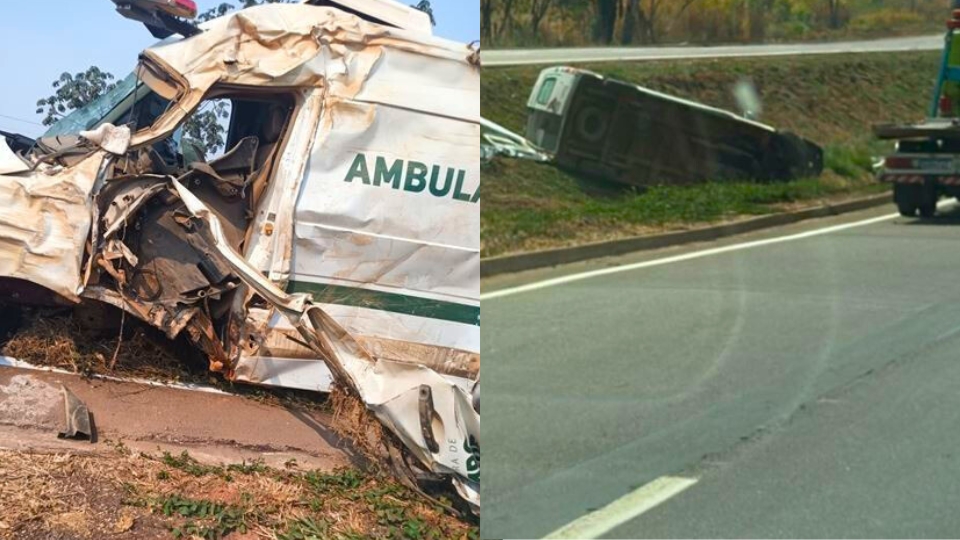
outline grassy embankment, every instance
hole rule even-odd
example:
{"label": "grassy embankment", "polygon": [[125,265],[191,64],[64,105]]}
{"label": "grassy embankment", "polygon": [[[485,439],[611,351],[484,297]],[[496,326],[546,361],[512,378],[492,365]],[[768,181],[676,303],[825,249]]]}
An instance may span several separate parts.
{"label": "grassy embankment", "polygon": [[[483,257],[687,228],[885,190],[871,176],[871,160],[887,151],[891,145],[873,140],[870,127],[876,123],[920,120],[925,115],[938,64],[938,52],[871,54],[584,65],[588,69],[679,96],[736,111],[731,89],[740,78],[751,78],[764,100],[763,121],[819,142],[825,149],[825,171],[820,178],[781,183],[717,182],[687,187],[655,186],[645,191],[613,189],[592,184],[549,166],[502,159],[482,168],[483,192],[481,215],[482,253]],[[482,79],[482,115],[520,133],[525,121],[525,101],[541,67],[485,68]]]}

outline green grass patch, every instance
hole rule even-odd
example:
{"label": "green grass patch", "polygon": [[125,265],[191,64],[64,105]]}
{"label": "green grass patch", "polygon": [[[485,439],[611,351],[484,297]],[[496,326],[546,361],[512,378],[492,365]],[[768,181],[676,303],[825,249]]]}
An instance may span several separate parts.
{"label": "green grass patch", "polygon": [[218,540],[235,531],[243,534],[248,530],[250,509],[237,505],[227,505],[206,500],[186,498],[179,495],[168,495],[154,501],[153,505],[157,511],[168,517],[175,516],[186,519],[183,524],[171,528],[171,532],[174,538],[193,538],[198,537],[207,540]]}

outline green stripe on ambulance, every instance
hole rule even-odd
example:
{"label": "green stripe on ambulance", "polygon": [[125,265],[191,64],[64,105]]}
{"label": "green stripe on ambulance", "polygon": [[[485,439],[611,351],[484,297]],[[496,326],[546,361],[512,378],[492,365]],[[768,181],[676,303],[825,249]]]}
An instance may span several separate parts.
{"label": "green stripe on ambulance", "polygon": [[465,184],[467,174],[466,170],[427,164],[415,161],[407,161],[400,159],[390,162],[382,156],[377,156],[372,165],[365,154],[360,153],[355,158],[344,180],[349,183],[359,180],[365,185],[376,186],[389,186],[393,189],[414,193],[427,193],[439,198],[450,198],[454,200],[474,204],[479,203],[480,199],[479,183],[474,190]]}

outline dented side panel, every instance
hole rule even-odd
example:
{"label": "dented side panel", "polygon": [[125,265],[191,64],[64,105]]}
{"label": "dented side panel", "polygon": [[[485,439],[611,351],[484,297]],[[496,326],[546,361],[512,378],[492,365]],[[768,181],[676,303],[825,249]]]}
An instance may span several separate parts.
{"label": "dented side panel", "polygon": [[81,285],[81,266],[91,227],[92,193],[103,154],[98,152],[71,168],[41,166],[36,171],[14,175],[0,175],[0,252],[0,276],[21,279],[43,286],[69,300],[77,301]]}
{"label": "dented side panel", "polygon": [[438,346],[467,345],[470,352],[479,353],[480,318],[479,297],[479,126],[474,123],[425,115],[389,106],[337,101],[327,112],[331,120],[322,126],[297,207],[292,275],[288,291],[311,293],[317,303],[357,308],[354,312],[341,311],[343,325],[361,330],[360,336],[392,338],[393,327],[434,328],[434,332],[406,335],[410,341]]}

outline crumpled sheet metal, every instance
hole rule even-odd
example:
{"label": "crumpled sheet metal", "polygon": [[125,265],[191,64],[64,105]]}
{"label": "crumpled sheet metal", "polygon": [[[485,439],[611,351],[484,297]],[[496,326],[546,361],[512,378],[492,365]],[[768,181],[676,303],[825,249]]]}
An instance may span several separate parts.
{"label": "crumpled sheet metal", "polygon": [[99,147],[106,151],[116,155],[122,155],[126,153],[129,148],[131,137],[131,132],[129,126],[115,126],[106,122],[94,130],[81,131],[80,136],[95,144]]}
{"label": "crumpled sheet metal", "polygon": [[486,162],[497,156],[532,160],[538,162],[548,162],[553,158],[546,152],[540,149],[523,137],[510,131],[502,126],[486,119],[481,119],[481,161]]}
{"label": "crumpled sheet metal", "polygon": [[[385,426],[393,432],[416,458],[432,472],[454,475],[457,492],[479,512],[480,456],[480,415],[472,406],[473,397],[464,389],[425,367],[376,359],[331,317],[318,307],[314,306],[308,309],[300,323],[305,338],[315,337],[334,373],[340,373]],[[420,412],[421,392],[428,387],[433,405],[425,435],[423,416]]]}
{"label": "crumpled sheet metal", "polygon": [[[204,24],[204,33],[185,40],[159,44],[144,51],[143,56],[166,71],[177,74],[185,88],[177,106],[167,111],[152,129],[137,133],[131,143],[135,146],[149,142],[178,123],[180,119],[199,104],[203,95],[217,82],[264,87],[324,87],[330,99],[339,97],[408,106],[414,104],[426,111],[457,117],[479,119],[479,100],[460,98],[476,95],[469,89],[479,84],[479,67],[472,68],[472,80],[451,79],[444,87],[418,86],[417,81],[370,76],[381,67],[388,70],[391,63],[419,62],[428,70],[444,63],[466,63],[473,51],[462,44],[419,33],[373,24],[334,8],[294,4],[273,4],[246,9]],[[408,77],[418,70],[404,69]]]}
{"label": "crumpled sheet metal", "polygon": [[81,287],[81,266],[90,229],[93,204],[91,194],[103,155],[88,157],[75,167],[65,169],[43,165],[34,171],[17,175],[0,175],[0,246],[0,276],[23,279],[45,287],[72,301],[78,301]]}
{"label": "crumpled sheet metal", "polygon": [[[374,357],[351,335],[331,317],[303,295],[288,295],[260,275],[232,249],[223,236],[219,219],[194,195],[175,180],[171,182],[189,212],[206,224],[203,233],[224,259],[244,281],[288,317],[324,358],[337,380],[357,393],[383,424],[401,440],[409,451],[429,470],[435,473],[453,475],[458,492],[479,512],[479,490],[480,474],[479,457],[480,423],[479,414],[471,407],[472,398],[468,392],[425,366],[386,361]],[[432,396],[432,413],[427,421],[434,442],[439,443],[433,448],[424,431],[421,410],[420,392],[428,387]]]}
{"label": "crumpled sheet metal", "polygon": [[0,135],[0,174],[19,174],[30,170],[30,165],[23,159],[18,156],[8,145],[4,138]]}

